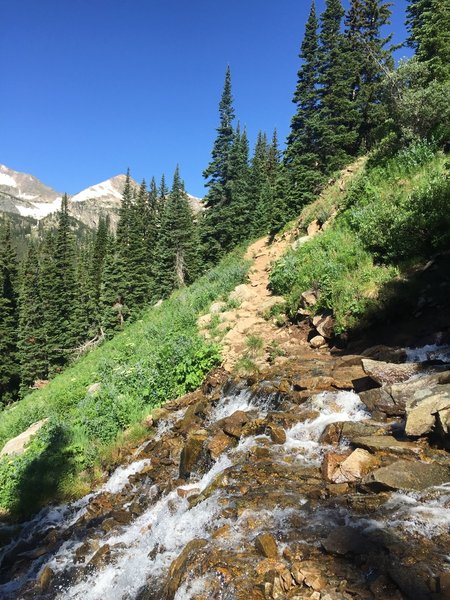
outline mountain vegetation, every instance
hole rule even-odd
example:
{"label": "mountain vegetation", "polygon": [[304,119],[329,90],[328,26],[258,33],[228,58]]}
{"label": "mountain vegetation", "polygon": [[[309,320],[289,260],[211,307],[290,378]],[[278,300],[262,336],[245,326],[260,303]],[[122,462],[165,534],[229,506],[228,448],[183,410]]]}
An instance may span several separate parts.
{"label": "mountain vegetation", "polygon": [[[321,225],[334,213],[333,223],[323,234],[291,251],[274,267],[271,278],[272,290],[286,297],[289,315],[296,318],[301,292],[311,288],[319,295],[316,310],[333,313],[337,335],[368,323],[388,299],[387,284],[416,262],[449,249],[449,222],[450,67],[449,8],[447,0],[410,0],[408,11],[409,44],[416,54],[395,67],[389,27],[392,5],[382,0],[351,0],[348,12],[339,0],[326,0],[324,13],[318,15],[313,1],[300,50],[300,65],[293,97],[294,113],[284,152],[280,151],[277,135],[260,132],[251,151],[246,129],[236,120],[230,67],[226,71],[215,141],[204,174],[207,190],[202,213],[192,214],[178,166],[169,192],[164,176],[158,188],[154,179],[136,189],[127,174],[116,233],[103,218],[94,233],[77,237],[64,196],[55,226],[45,232],[42,240],[30,242],[21,261],[17,257],[12,224],[4,219],[0,231],[0,403],[4,406],[0,426],[0,442],[4,442],[40,418],[50,418],[43,440],[26,459],[0,460],[0,506],[23,513],[51,497],[76,495],[70,481],[91,483],[106,451],[122,440],[121,431],[139,425],[150,409],[199,385],[205,373],[220,360],[220,349],[197,336],[196,319],[217,297],[226,301],[229,292],[244,279],[247,268],[237,247],[255,237],[269,236],[269,241],[300,213],[299,225],[306,230],[313,218]],[[27,507],[15,505],[30,460],[47,456],[54,436],[60,436],[54,463],[63,470],[58,489],[45,489],[39,498],[31,494]],[[368,161],[347,190],[330,199],[324,190],[340,169],[366,154]],[[86,390],[96,381],[100,386],[94,393]],[[67,459],[62,469],[59,458],[62,451]]]}

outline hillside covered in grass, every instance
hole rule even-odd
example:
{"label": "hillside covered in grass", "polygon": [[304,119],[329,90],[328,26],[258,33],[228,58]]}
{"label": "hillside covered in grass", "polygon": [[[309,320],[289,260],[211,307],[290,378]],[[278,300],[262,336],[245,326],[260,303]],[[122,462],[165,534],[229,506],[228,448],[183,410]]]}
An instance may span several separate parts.
{"label": "hillside covered in grass", "polygon": [[318,300],[313,309],[314,314],[331,310],[335,319],[335,333],[339,333],[369,325],[391,300],[389,283],[404,278],[415,265],[424,264],[438,253],[448,252],[450,245],[450,158],[429,142],[421,141],[401,150],[392,157],[379,161],[374,155],[366,164],[362,171],[354,177],[347,191],[341,192],[332,188],[304,210],[299,220],[299,227],[305,229],[314,218],[319,226],[332,217],[321,234],[291,250],[277,263],[271,274],[271,287],[275,293],[285,295],[290,316],[295,316],[301,301],[301,294],[309,289],[315,292]]}
{"label": "hillside covered in grass", "polygon": [[147,309],[140,318],[111,340],[86,355],[42,389],[34,392],[1,412],[0,429],[0,446],[35,422],[48,417],[48,422],[33,439],[25,454],[13,457],[5,456],[0,459],[0,508],[21,514],[33,510],[50,499],[65,499],[78,496],[88,490],[108,462],[115,447],[126,444],[126,439],[118,435],[126,430],[128,439],[137,440],[147,433],[142,424],[146,415],[164,402],[198,388],[207,372],[220,362],[219,347],[198,337],[196,322],[199,315],[206,310],[211,302],[218,299],[227,301],[229,292],[245,279],[248,266],[239,250],[228,256],[216,267],[190,287],[177,291],[159,306]]}

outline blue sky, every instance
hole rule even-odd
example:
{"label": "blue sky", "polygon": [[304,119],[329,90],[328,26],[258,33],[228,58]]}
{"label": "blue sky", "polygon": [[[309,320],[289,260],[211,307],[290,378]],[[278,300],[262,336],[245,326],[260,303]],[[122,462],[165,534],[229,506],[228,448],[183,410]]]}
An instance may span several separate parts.
{"label": "blue sky", "polygon": [[[72,194],[130,168],[134,179],[141,180],[166,173],[169,182],[178,161],[188,192],[200,196],[204,193],[202,172],[208,163],[218,121],[218,107],[227,63],[231,68],[236,112],[241,124],[246,125],[252,144],[260,128],[270,133],[276,126],[281,141],[286,137],[294,107],[291,101],[299,65],[298,52],[310,4],[308,0],[95,0],[0,0],[1,29],[0,42],[2,65],[0,104],[0,162],[16,170],[31,173],[59,191]],[[397,42],[405,39],[404,21],[406,0],[394,1],[393,31]],[[317,0],[318,11],[323,10],[324,0]]]}

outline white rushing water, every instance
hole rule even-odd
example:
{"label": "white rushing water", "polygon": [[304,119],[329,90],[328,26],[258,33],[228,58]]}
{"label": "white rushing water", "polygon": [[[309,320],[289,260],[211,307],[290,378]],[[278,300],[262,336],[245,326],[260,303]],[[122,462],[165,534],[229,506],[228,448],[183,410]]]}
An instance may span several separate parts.
{"label": "white rushing water", "polygon": [[450,346],[446,345],[432,344],[430,345],[426,345],[422,347],[412,348],[405,348],[407,362],[424,362],[432,360],[437,360],[446,363],[450,363]]}
{"label": "white rushing water", "polygon": [[367,409],[355,392],[324,392],[311,398],[303,407],[319,412],[318,416],[297,424],[286,432],[287,436],[285,448],[289,453],[295,453],[300,460],[312,466],[319,465],[324,454],[329,448],[319,443],[319,438],[328,425],[339,422],[355,422],[364,420],[370,417]]}

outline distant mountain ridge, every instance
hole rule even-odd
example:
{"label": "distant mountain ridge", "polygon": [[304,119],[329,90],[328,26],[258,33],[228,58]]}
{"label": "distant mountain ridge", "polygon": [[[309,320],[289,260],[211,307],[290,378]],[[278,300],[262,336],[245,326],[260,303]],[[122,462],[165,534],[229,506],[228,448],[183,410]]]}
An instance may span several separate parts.
{"label": "distant mountain ridge", "polygon": [[[20,217],[41,221],[59,210],[61,203],[62,193],[51,188],[32,175],[15,171],[4,165],[0,165],[0,213],[14,214]],[[70,214],[89,228],[96,227],[101,216],[109,216],[113,227],[117,224],[119,210],[126,177],[125,175],[121,174],[89,187],[72,196],[69,196],[69,210]],[[191,206],[194,212],[200,212],[203,207],[201,199],[188,194]],[[132,179],[133,185],[138,186]]]}

